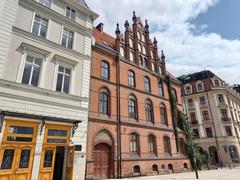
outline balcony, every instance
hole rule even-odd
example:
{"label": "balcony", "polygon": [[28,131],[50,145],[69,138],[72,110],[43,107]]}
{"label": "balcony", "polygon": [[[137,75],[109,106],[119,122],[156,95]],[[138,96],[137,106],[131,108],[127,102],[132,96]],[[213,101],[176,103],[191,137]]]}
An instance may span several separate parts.
{"label": "balcony", "polygon": [[224,102],[219,102],[218,105],[219,108],[227,108],[229,106]]}
{"label": "balcony", "polygon": [[227,117],[222,117],[221,120],[223,122],[231,122],[231,118]]}
{"label": "balcony", "polygon": [[190,122],[192,126],[193,125],[198,125],[198,122],[199,121],[195,120]]}

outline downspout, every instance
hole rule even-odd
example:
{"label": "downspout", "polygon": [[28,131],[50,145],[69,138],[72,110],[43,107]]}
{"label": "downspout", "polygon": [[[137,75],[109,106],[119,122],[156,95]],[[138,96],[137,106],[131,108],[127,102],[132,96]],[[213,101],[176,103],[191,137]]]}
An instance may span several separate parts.
{"label": "downspout", "polygon": [[119,54],[117,54],[116,69],[116,83],[117,99],[117,163],[118,179],[121,179],[122,177],[122,167],[121,150],[121,121],[120,114],[121,116],[120,101],[120,66],[119,61],[120,63]]}

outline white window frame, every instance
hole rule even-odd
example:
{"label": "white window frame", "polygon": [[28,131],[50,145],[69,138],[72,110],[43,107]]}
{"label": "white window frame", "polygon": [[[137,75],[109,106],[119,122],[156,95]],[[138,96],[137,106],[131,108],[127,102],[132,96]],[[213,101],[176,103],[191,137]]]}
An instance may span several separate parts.
{"label": "white window frame", "polygon": [[[77,17],[77,11],[73,8],[67,5],[65,7],[65,17],[66,17],[71,20],[74,21],[76,21]],[[70,12],[70,17],[67,16],[67,8],[70,8],[71,13],[73,9],[75,12],[75,17],[73,20],[71,16],[72,15]]]}
{"label": "white window frame", "polygon": [[[204,89],[204,85],[203,82],[197,82],[196,84],[196,88],[197,92],[202,92],[206,89]],[[198,85],[201,84],[202,85],[202,89],[200,90],[198,89]]]}
{"label": "white window frame", "polygon": [[50,6],[46,6],[45,2],[43,5],[40,1],[41,0],[36,0],[36,1],[46,7],[50,8],[51,9],[52,8],[52,4],[53,0],[50,0]]}
{"label": "white window frame", "polygon": [[[191,94],[192,92],[192,86],[188,84],[184,86],[184,90],[185,94]],[[185,88],[190,87],[190,92],[187,92],[187,89]]]}
{"label": "white window frame", "polygon": [[[69,49],[74,50],[75,44],[75,34],[76,36],[75,32],[69,29],[64,27],[65,26],[62,26],[62,30],[61,34],[60,43],[61,46]],[[68,47],[62,45],[62,40],[64,33],[64,29],[68,30],[69,31],[73,32],[73,41],[72,48],[68,48]]]}
{"label": "white window frame", "polygon": [[[47,39],[48,39],[49,29],[50,24],[50,20],[47,18],[46,18],[42,15],[35,12],[34,11],[33,16],[31,26],[30,32],[35,35],[39,37],[41,37]],[[43,37],[39,35],[40,30],[38,33],[38,35],[34,34],[33,31],[34,24],[35,20],[35,16],[41,16],[39,17],[47,19],[48,23],[47,26],[46,37]]]}

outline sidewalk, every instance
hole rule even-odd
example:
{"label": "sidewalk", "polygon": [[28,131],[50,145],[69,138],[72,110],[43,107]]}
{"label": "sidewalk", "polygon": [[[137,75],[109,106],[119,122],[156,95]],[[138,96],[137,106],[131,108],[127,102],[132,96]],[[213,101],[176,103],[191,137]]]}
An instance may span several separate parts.
{"label": "sidewalk", "polygon": [[[227,168],[215,170],[201,171],[199,171],[199,179],[202,180],[240,180],[240,167],[229,170],[231,169]],[[144,177],[128,178],[124,180],[138,180],[142,179],[149,180],[196,180],[194,171],[189,173],[183,173],[173,174],[154,176],[146,176]]]}

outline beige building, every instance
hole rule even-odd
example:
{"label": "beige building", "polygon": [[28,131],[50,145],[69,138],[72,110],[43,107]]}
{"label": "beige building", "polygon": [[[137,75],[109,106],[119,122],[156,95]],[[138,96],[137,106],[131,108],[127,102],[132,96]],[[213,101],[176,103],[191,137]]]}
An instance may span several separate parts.
{"label": "beige building", "polygon": [[211,157],[211,163],[220,165],[222,163],[226,165],[239,163],[240,147],[240,95],[236,91],[217,76],[210,71],[204,71],[182,76],[179,78],[182,82],[182,93],[185,106],[185,111],[188,116],[192,131],[195,137],[194,140],[203,150],[207,150]]}
{"label": "beige building", "polygon": [[97,18],[97,14],[91,11],[83,0],[0,0],[0,7],[0,124],[0,179],[5,179],[12,180],[19,179],[23,180],[62,179],[84,179],[86,158],[86,142],[88,118],[89,87],[90,75],[92,32],[92,28],[93,20]]}

